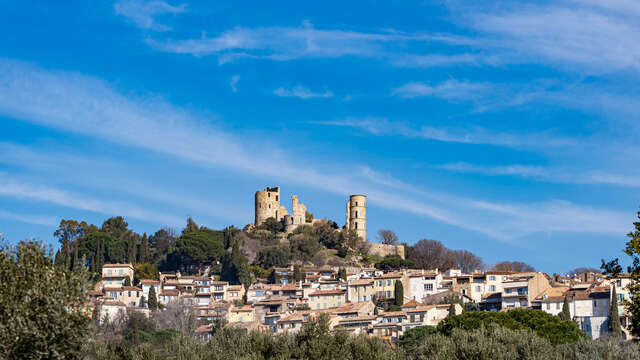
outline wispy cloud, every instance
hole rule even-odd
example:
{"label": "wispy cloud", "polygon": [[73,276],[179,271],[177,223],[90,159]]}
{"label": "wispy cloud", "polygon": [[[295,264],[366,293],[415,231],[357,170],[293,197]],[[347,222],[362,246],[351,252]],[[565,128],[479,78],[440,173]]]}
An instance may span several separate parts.
{"label": "wispy cloud", "polygon": [[[514,203],[492,202],[481,199],[461,198],[436,189],[416,189],[395,180],[390,173],[373,181],[376,171],[371,169],[355,173],[340,170],[349,168],[347,164],[331,164],[330,171],[318,170],[319,163],[301,158],[292,158],[278,146],[255,139],[249,142],[243,137],[218,130],[200,116],[185,111],[157,98],[138,98],[121,94],[108,84],[97,79],[70,73],[49,71],[23,63],[3,59],[0,63],[0,114],[61,130],[95,137],[128,147],[135,147],[174,157],[204,168],[224,167],[250,175],[257,175],[281,182],[292,182],[342,196],[358,192],[368,193],[370,203],[380,207],[411,213],[507,241],[538,232],[553,231],[619,233],[629,220],[628,214],[606,209],[591,208],[559,200],[551,200],[533,203]],[[0,187],[0,194],[53,203],[64,206],[104,213],[113,213],[168,223],[182,222],[171,215],[157,213],[138,207],[134,204],[94,199],[47,186],[26,183],[3,178]]]}
{"label": "wispy cloud", "polygon": [[392,136],[397,135],[409,138],[418,138],[437,141],[470,144],[482,144],[516,148],[569,147],[577,144],[580,139],[555,135],[551,132],[523,133],[517,133],[499,132],[479,127],[457,128],[425,126],[415,127],[407,122],[392,122],[385,118],[367,117],[363,118],[348,118],[341,120],[308,122],[312,124],[358,128],[366,131],[373,135],[382,136]]}
{"label": "wispy cloud", "polygon": [[0,196],[5,196],[38,201],[54,204],[75,209],[90,211],[110,215],[123,215],[138,219],[174,225],[181,224],[183,221],[182,217],[177,217],[170,215],[148,210],[131,203],[102,200],[100,200],[51,187],[39,185],[35,185],[20,181],[4,174],[0,173]]}
{"label": "wispy cloud", "polygon": [[[50,227],[58,225],[58,219],[54,217],[50,216],[30,215],[21,214],[7,211],[0,209],[0,218],[18,221],[23,223],[39,225],[48,226]],[[0,239],[2,239],[2,234],[0,231]]]}
{"label": "wispy cloud", "polygon": [[281,97],[297,97],[302,99],[319,98],[331,98],[335,95],[331,91],[319,92],[314,92],[303,86],[299,85],[289,89],[283,87],[279,87],[273,91],[274,94]]}
{"label": "wispy cloud", "polygon": [[187,4],[172,5],[164,1],[158,0],[119,0],[114,6],[116,14],[124,16],[134,23],[138,27],[155,31],[162,32],[171,30],[171,27],[157,22],[156,17],[169,14],[173,15],[182,13],[186,11]]}
{"label": "wispy cloud", "polygon": [[487,96],[484,94],[492,89],[492,85],[488,83],[473,83],[468,81],[448,80],[435,85],[418,82],[411,82],[393,90],[391,94],[405,98],[426,97],[435,97],[453,101],[460,100],[472,100]]}
{"label": "wispy cloud", "polygon": [[336,58],[348,56],[381,59],[396,66],[419,67],[430,67],[460,64],[476,64],[482,62],[477,54],[456,54],[450,55],[434,53],[427,49],[416,50],[416,53],[406,53],[405,43],[416,43],[421,48],[432,43],[442,43],[460,45],[466,45],[475,42],[471,39],[450,35],[419,33],[404,33],[392,30],[376,32],[368,32],[338,29],[318,29],[306,20],[300,27],[259,27],[251,28],[238,26],[212,37],[203,34],[201,38],[193,39],[165,39],[147,38],[147,43],[155,49],[160,51],[198,56],[217,55],[220,64],[244,58],[253,59],[267,59],[275,61],[287,61],[308,58]]}
{"label": "wispy cloud", "polygon": [[530,179],[539,181],[574,184],[600,184],[633,187],[640,187],[640,175],[636,176],[611,173],[600,171],[569,170],[566,168],[559,168],[516,164],[503,166],[490,166],[476,165],[463,162],[439,165],[436,167],[449,171],[463,173],[471,173],[489,176],[511,176]]}
{"label": "wispy cloud", "polygon": [[239,75],[235,75],[231,77],[230,84],[231,89],[233,93],[236,93],[238,90],[237,85],[238,81],[239,83],[240,77]]}
{"label": "wispy cloud", "polygon": [[637,21],[638,5],[632,1],[605,2],[589,0],[569,0],[554,2],[533,2],[492,6],[487,3],[482,3],[482,7],[454,2],[450,3],[453,15],[461,15],[460,24],[481,31],[479,40],[483,47],[498,50],[505,61],[536,62],[559,67],[572,72],[607,73],[623,70],[630,70],[636,73],[640,68],[640,44],[636,41],[640,36],[640,25]]}

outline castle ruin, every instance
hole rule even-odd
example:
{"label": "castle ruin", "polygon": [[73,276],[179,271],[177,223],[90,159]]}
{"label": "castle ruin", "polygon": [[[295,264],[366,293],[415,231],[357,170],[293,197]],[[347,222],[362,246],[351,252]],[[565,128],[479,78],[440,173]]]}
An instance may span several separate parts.
{"label": "castle ruin", "polygon": [[306,223],[306,215],[307,209],[305,205],[298,201],[297,195],[292,195],[292,211],[290,215],[285,206],[280,204],[280,187],[266,188],[266,190],[255,192],[255,218],[254,225],[258,226],[271,217],[283,223],[286,232],[289,233],[299,226]]}
{"label": "castle ruin", "polygon": [[[280,187],[268,187],[261,191],[256,191],[255,196],[255,218],[254,225],[257,226],[261,224],[269,218],[273,218],[281,222],[284,226],[284,231],[288,233],[292,232],[299,226],[307,223],[306,219],[307,207],[299,201],[297,195],[292,195],[292,210],[290,214],[285,206],[280,204]],[[349,230],[354,230],[361,239],[367,242],[366,231],[366,195],[351,195],[346,204],[346,219],[345,228]],[[400,245],[390,245],[374,243],[369,243],[369,253],[383,257],[387,255],[397,255],[404,258],[404,246]],[[319,220],[314,219],[314,222]]]}

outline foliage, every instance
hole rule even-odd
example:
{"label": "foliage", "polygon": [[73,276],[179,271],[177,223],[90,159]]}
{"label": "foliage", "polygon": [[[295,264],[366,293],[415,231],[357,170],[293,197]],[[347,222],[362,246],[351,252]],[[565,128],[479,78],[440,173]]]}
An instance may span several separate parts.
{"label": "foliage", "polygon": [[[633,222],[634,229],[627,234],[628,241],[623,252],[630,257],[632,261],[632,265],[628,266],[627,270],[631,277],[632,282],[627,287],[630,296],[625,305],[627,310],[631,317],[630,328],[632,334],[637,337],[640,336],[640,221]],[[602,266],[603,272],[613,277],[617,276],[622,270],[617,258],[607,263],[602,259]],[[640,220],[640,211],[638,211],[637,216]]]}
{"label": "foliage", "polygon": [[503,271],[522,272],[534,272],[535,268],[523,262],[517,261],[505,261],[498,263],[493,266],[493,270]]}
{"label": "foliage", "polygon": [[415,268],[415,263],[411,260],[406,260],[397,255],[386,255],[381,261],[375,264],[375,267],[378,269],[387,271],[401,269]]}
{"label": "foliage", "polygon": [[609,330],[612,334],[617,335],[621,335],[622,331],[620,321],[618,310],[618,303],[617,298],[616,287],[612,285],[611,296],[610,313],[609,326]]}
{"label": "foliage", "polygon": [[273,269],[272,270],[267,280],[268,280],[268,283],[273,284],[279,284],[280,282],[280,275],[275,271],[277,270]]}
{"label": "foliage", "polygon": [[562,311],[559,315],[560,319],[563,320],[571,320],[570,310],[568,300],[566,296],[565,295],[562,310]]}
{"label": "foliage", "polygon": [[290,252],[288,247],[284,245],[279,245],[277,246],[269,246],[264,248],[259,251],[258,256],[256,261],[260,266],[264,268],[277,267],[284,267],[288,265],[290,261]]}
{"label": "foliage", "polygon": [[398,306],[402,306],[404,302],[404,291],[402,281],[398,280],[397,279],[394,283],[394,289],[395,299],[394,304]]}
{"label": "foliage", "polygon": [[345,268],[339,268],[337,275],[339,280],[347,281],[347,273]]}
{"label": "foliage", "polygon": [[125,286],[132,286],[130,277],[128,276],[126,276],[123,284]]}
{"label": "foliage", "polygon": [[150,288],[148,294],[148,308],[152,311],[158,310],[158,306],[157,295],[155,290],[155,286],[150,286]]}
{"label": "foliage", "polygon": [[125,239],[125,237],[130,231],[128,228],[128,224],[121,215],[116,217],[112,217],[104,221],[102,226],[100,230],[116,238],[121,239]]}
{"label": "foliage", "polygon": [[431,326],[418,326],[404,332],[404,333],[398,340],[396,344],[400,347],[405,349],[408,353],[413,352],[418,345],[427,337],[438,333],[435,327]]}
{"label": "foliage", "polygon": [[455,258],[456,266],[459,269],[464,273],[471,273],[475,270],[482,270],[483,266],[483,260],[479,257],[471,252],[466,250],[454,250],[453,253]]}
{"label": "foliage", "polygon": [[16,246],[0,248],[0,358],[13,359],[75,359],[80,358],[80,350],[85,338],[91,319],[84,313],[87,293],[89,286],[87,270],[80,268],[73,271],[66,268],[55,268],[52,257],[41,243],[31,241],[20,243]]}
{"label": "foliage", "polygon": [[305,213],[305,222],[308,223],[312,223],[314,219],[314,214],[307,211]]}
{"label": "foliage", "polygon": [[283,231],[284,229],[284,225],[279,221],[272,217],[268,217],[263,223],[258,226],[257,225],[257,229],[264,230],[266,230],[272,233],[272,234],[276,234]]}
{"label": "foliage", "polygon": [[236,241],[233,245],[231,254],[226,253],[222,260],[222,264],[221,279],[229,282],[232,284],[243,284],[246,288],[250,285],[252,280],[245,257],[240,253],[239,246]]}
{"label": "foliage", "polygon": [[304,269],[303,269],[298,265],[294,265],[293,276],[293,280],[296,282],[304,282],[304,281],[306,277],[306,273]]}
{"label": "foliage", "polygon": [[440,334],[450,335],[453,329],[459,328],[466,330],[478,329],[482,326],[489,326],[489,324],[494,324],[515,330],[520,329],[529,329],[535,332],[539,336],[548,340],[555,345],[562,343],[574,342],[587,336],[578,327],[576,323],[570,320],[566,321],[561,320],[557,317],[539,310],[519,309],[515,309],[505,312],[467,312],[460,315],[449,317],[440,322],[437,328]]}
{"label": "foliage", "polygon": [[146,263],[140,263],[135,266],[135,274],[136,278],[140,280],[143,279],[147,279],[158,280],[159,276],[158,270],[156,266],[152,264]]}
{"label": "foliage", "polygon": [[412,248],[411,254],[409,258],[411,260],[421,269],[449,269],[455,267],[455,257],[452,251],[443,245],[440,241],[434,240],[422,239],[415,244]]}
{"label": "foliage", "polygon": [[306,236],[303,234],[296,234],[290,238],[290,248],[291,254],[293,259],[298,260],[304,262],[311,260],[316,254],[322,250],[322,246],[316,241],[311,237]]}
{"label": "foliage", "polygon": [[175,247],[172,252],[168,255],[167,259],[163,266],[165,270],[180,270],[193,273],[198,269],[208,265],[212,265],[217,261],[221,260],[225,253],[223,243],[223,232],[205,229],[184,234],[177,239]]}
{"label": "foliage", "polygon": [[259,266],[255,265],[250,265],[248,268],[249,272],[253,274],[255,278],[266,278],[270,275],[270,271]]}

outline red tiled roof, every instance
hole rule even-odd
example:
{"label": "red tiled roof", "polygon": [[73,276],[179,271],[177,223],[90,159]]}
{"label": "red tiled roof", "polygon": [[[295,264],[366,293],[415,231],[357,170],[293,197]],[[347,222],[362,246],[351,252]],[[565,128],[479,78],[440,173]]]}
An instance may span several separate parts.
{"label": "red tiled roof", "polygon": [[309,294],[309,296],[331,295],[341,295],[346,293],[346,290],[342,289],[337,289],[333,290],[320,290],[313,293]]}

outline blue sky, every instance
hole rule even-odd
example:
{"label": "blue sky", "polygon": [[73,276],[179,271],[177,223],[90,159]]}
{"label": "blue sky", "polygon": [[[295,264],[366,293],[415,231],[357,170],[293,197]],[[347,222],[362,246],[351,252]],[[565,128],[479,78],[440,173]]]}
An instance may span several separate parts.
{"label": "blue sky", "polygon": [[60,218],[82,219],[99,225],[108,216],[123,215],[137,232],[152,232],[163,226],[181,227],[189,215],[208,227],[243,226],[253,220],[253,192],[266,186],[281,185],[284,199],[296,193],[314,215],[344,223],[344,206],[349,193],[368,194],[368,234],[371,241],[379,229],[392,229],[408,244],[423,238],[438,239],[450,248],[471,250],[490,264],[505,260],[521,260],[547,272],[563,272],[578,266],[598,266],[601,258],[619,257],[639,204],[640,173],[634,166],[640,152],[636,137],[640,104],[640,4],[633,0],[602,3],[594,0],[515,2],[420,1],[416,2],[250,2],[124,0],[87,2],[0,1],[0,230],[10,242],[34,236],[49,242]]}

